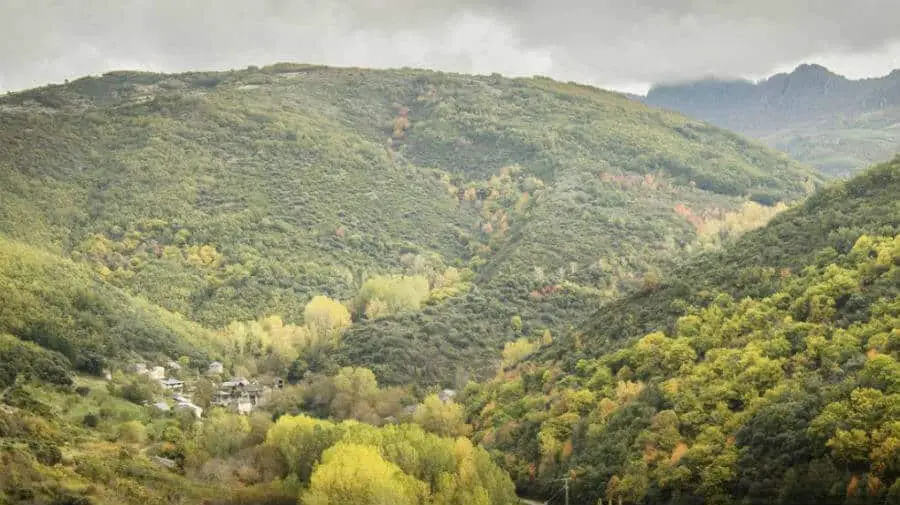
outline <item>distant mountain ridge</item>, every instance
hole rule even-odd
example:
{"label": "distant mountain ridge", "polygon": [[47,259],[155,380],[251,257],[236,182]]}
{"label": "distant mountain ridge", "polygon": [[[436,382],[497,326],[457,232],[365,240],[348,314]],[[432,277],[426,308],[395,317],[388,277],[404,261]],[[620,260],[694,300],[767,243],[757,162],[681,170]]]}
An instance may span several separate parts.
{"label": "distant mountain ridge", "polygon": [[820,65],[803,63],[790,73],[780,73],[755,83],[749,80],[712,78],[677,84],[663,84],[652,87],[646,97],[637,98],[646,104],[673,110],[758,139],[820,169],[827,174],[843,176],[855,172],[871,163],[888,159],[900,148],[900,68],[883,77],[854,80],[839,75]]}

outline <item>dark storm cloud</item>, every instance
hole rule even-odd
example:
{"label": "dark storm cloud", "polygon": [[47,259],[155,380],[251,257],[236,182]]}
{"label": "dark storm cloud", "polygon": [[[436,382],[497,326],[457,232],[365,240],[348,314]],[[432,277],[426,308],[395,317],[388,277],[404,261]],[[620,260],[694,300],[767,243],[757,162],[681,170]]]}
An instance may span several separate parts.
{"label": "dark storm cloud", "polygon": [[870,71],[853,68],[856,54],[884,72],[898,54],[900,2],[893,0],[763,0],[743,1],[687,0],[590,0],[516,1],[512,0],[437,2],[425,0],[65,0],[0,0],[0,88],[15,89],[116,68],[138,68],[169,71],[196,68],[228,68],[286,60],[356,66],[420,66],[477,73],[497,72],[516,75],[544,74],[603,85],[624,85],[716,75],[757,75],[816,56],[844,62],[850,74]]}

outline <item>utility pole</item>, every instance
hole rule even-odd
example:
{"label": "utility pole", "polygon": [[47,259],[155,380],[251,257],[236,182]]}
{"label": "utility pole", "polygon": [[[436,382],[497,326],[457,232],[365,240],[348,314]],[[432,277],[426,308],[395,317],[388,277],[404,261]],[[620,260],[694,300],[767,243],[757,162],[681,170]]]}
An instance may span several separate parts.
{"label": "utility pole", "polygon": [[565,505],[569,505],[569,483],[570,477],[568,476],[563,479],[564,480],[565,500]]}

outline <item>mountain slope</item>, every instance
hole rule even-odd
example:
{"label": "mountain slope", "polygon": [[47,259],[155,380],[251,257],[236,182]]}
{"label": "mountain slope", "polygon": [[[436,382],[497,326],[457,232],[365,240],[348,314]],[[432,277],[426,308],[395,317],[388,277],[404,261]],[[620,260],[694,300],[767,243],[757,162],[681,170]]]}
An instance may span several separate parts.
{"label": "mountain slope", "polygon": [[[90,264],[105,281],[211,328],[273,315],[299,324],[308,300],[322,294],[348,302],[355,314],[340,359],[373,367],[387,382],[422,381],[451,383],[456,373],[489,373],[504,341],[526,334],[563,331],[581,313],[619,293],[628,292],[695,249],[714,246],[721,234],[713,224],[735,218],[749,228],[777,211],[776,203],[798,201],[818,184],[818,178],[786,157],[733,134],[667,112],[652,110],[614,93],[541,79],[464,76],[412,70],[380,71],[283,64],[224,73],[155,74],[120,72],[0,97],[0,231],[15,239]],[[368,279],[391,274],[428,277],[430,294],[423,309],[375,311],[354,302]]]}
{"label": "mountain slope", "polygon": [[757,83],[738,80],[706,80],[682,84],[654,86],[643,99],[645,103],[673,110],[761,140],[768,145],[789,153],[797,159],[812,164],[827,174],[844,176],[875,162],[887,160],[900,149],[900,69],[880,78],[849,80],[817,65],[801,65],[789,74],[778,74]]}
{"label": "mountain slope", "polygon": [[888,503],[900,496],[896,456],[900,410],[900,349],[897,330],[900,319],[900,157],[840,184],[832,185],[719,252],[701,255],[675,270],[655,287],[606,305],[583,328],[553,342],[531,343],[525,353],[510,356],[506,369],[492,381],[467,388],[465,402],[476,431],[473,437],[498,455],[523,491],[542,497],[553,494],[562,475],[573,474],[574,503],[596,503],[598,498],[626,503],[844,503],[848,499],[866,503]]}
{"label": "mountain slope", "polygon": [[767,226],[747,233],[734,245],[724,250],[705,254],[679,267],[670,274],[669,280],[652,290],[615,300],[592,316],[583,328],[586,345],[595,353],[600,352],[604,345],[653,331],[673,329],[675,320],[681,312],[679,299],[693,305],[711,301],[716,293],[724,291],[734,298],[769,296],[779,285],[782,275],[801,271],[823,254],[847,253],[861,234],[892,236],[900,231],[900,201],[896,198],[900,187],[900,157],[893,161],[872,167],[847,183],[830,185],[816,193],[800,206],[776,216]]}
{"label": "mountain slope", "polygon": [[[51,382],[69,383],[68,374],[75,370],[98,375],[113,362],[121,365],[128,359],[143,356],[160,359],[188,356],[200,367],[220,352],[210,332],[196,324],[102,282],[88,267],[20,243],[9,240],[0,235],[0,336],[6,335],[4,344],[0,387],[9,385],[19,372],[31,372],[37,378],[51,372],[55,376]],[[47,354],[26,345],[21,340],[38,344],[51,353]],[[45,360],[46,365],[35,365],[37,359]],[[35,356],[31,358],[18,359],[13,356]]]}

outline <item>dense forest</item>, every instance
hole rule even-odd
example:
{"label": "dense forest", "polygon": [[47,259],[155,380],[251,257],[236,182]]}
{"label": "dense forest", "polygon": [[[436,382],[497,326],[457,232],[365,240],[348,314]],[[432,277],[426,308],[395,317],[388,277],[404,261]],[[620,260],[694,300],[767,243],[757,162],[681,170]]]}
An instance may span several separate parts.
{"label": "dense forest", "polygon": [[887,161],[900,150],[900,133],[897,128],[900,117],[900,68],[883,77],[857,80],[848,79],[819,65],[803,64],[791,72],[777,74],[758,82],[742,80],[714,79],[654,86],[645,97],[635,97],[648,104],[682,112],[687,115],[757,139],[819,169],[825,174],[844,177],[854,173],[875,162]]}
{"label": "dense forest", "polygon": [[[900,270],[900,158],[868,169],[848,182],[825,185],[812,169],[738,135],[599,89],[540,78],[514,79],[408,70],[379,71],[280,64],[231,72],[171,74],[117,72],[0,97],[0,497],[0,504],[306,504],[513,505],[524,495],[557,503],[563,477],[575,504],[815,503],[882,504],[898,499]],[[249,386],[265,398],[251,407],[223,400],[223,389]]]}
{"label": "dense forest", "polygon": [[575,503],[595,504],[598,499],[626,503],[893,503],[900,498],[900,361],[900,199],[900,159],[872,168],[850,182],[829,187],[721,252],[699,256],[648,292],[611,303],[581,329],[551,343],[524,342],[525,351],[509,352],[507,367],[488,383],[468,387],[465,404],[475,428],[474,439],[499,456],[520,487],[542,497],[554,493],[562,477],[571,475]]}
{"label": "dense forest", "polygon": [[[95,281],[146,301],[187,320],[214,330],[276,317],[289,325],[302,325],[307,303],[319,295],[347,304],[353,320],[333,365],[367,365],[384,381],[459,384],[467,378],[491,375],[504,342],[524,336],[563,332],[605,300],[634,291],[679,260],[761,224],[817,187],[819,180],[808,170],[782,155],[740,137],[669,112],[655,111],[615,93],[548,80],[466,76],[413,70],[379,71],[283,64],[224,73],[158,74],[119,72],[4,96],[0,101],[0,231],[9,240],[76,262],[81,273],[65,283],[87,292]],[[104,338],[115,339],[130,322],[108,321],[106,295],[87,302],[69,288],[67,304],[79,309],[75,322],[13,320],[0,329],[30,341],[75,338],[59,324],[83,323],[118,328]],[[162,339],[158,350],[174,357],[194,352]],[[152,351],[120,340],[106,350]],[[81,265],[89,266],[95,278],[89,281]],[[87,369],[70,350],[75,366]]]}

